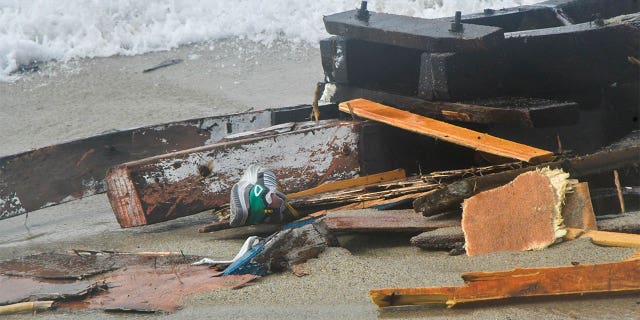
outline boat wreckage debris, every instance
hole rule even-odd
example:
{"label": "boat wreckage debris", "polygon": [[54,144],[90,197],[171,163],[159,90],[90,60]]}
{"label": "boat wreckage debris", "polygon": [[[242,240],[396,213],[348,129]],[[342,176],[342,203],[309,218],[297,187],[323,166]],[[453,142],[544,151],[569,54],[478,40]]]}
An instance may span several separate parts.
{"label": "boat wreckage debris", "polygon": [[[205,239],[246,239],[233,258],[195,256],[174,252],[129,252],[74,250],[70,253],[42,253],[0,262],[0,286],[17,289],[0,291],[0,314],[40,310],[85,308],[132,312],[176,312],[185,296],[221,288],[239,288],[256,278],[287,270],[301,277],[313,271],[304,264],[348,236],[404,237],[419,256],[425,250],[446,250],[461,259],[503,251],[526,255],[532,250],[551,250],[577,239],[586,245],[640,248],[640,131],[637,126],[640,89],[636,64],[640,33],[639,3],[633,0],[553,0],[534,5],[464,14],[438,19],[422,19],[368,11],[366,0],[355,10],[324,16],[325,29],[334,36],[319,41],[325,81],[317,84],[312,105],[247,112],[113,132],[0,158],[0,220],[106,191],[117,222],[124,228],[147,226],[210,210],[213,222],[198,229]],[[640,253],[626,260],[536,268],[504,267],[510,271],[464,273],[464,286],[448,287],[375,289],[369,293],[378,307],[433,304],[448,306],[503,300],[607,295],[640,292]],[[271,220],[267,216],[284,212],[296,213]],[[246,213],[248,218],[232,222],[238,212]],[[144,72],[178,63],[172,60]],[[249,177],[242,173],[258,166]]]}

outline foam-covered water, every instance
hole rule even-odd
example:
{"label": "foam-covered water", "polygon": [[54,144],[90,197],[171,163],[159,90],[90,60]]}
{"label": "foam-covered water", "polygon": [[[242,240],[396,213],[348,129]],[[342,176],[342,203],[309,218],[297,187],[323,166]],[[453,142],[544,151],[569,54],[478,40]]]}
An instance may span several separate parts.
{"label": "foam-covered water", "polygon": [[[323,15],[356,8],[360,1],[347,0],[118,0],[0,0],[0,82],[16,78],[10,75],[20,66],[36,61],[66,61],[77,58],[102,57],[116,55],[134,55],[148,52],[171,49],[181,45],[232,37],[239,37],[269,45],[278,39],[296,43],[309,43],[315,45],[319,39],[327,36],[322,21]],[[489,7],[494,9],[538,2],[539,0],[379,0],[369,2],[369,8],[374,11],[429,18],[452,16],[457,9],[467,13],[476,12]]]}

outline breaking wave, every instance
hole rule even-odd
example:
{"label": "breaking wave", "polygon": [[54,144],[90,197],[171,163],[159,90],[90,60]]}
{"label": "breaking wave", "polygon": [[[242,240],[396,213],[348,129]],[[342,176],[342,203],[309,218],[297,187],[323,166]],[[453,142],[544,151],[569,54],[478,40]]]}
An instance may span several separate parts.
{"label": "breaking wave", "polygon": [[[20,67],[38,61],[67,61],[77,58],[103,57],[115,55],[133,55],[156,51],[167,50],[186,44],[210,41],[223,38],[237,37],[269,45],[278,40],[284,40],[295,44],[306,43],[315,45],[319,39],[327,36],[322,21],[323,15],[356,8],[360,1],[346,0],[115,0],[0,0],[0,81],[6,81],[16,78],[10,75]],[[466,13],[477,12],[489,7],[494,9],[538,2],[538,0],[379,0],[369,2],[369,7],[372,11],[392,13],[428,18],[452,16],[457,9]]]}

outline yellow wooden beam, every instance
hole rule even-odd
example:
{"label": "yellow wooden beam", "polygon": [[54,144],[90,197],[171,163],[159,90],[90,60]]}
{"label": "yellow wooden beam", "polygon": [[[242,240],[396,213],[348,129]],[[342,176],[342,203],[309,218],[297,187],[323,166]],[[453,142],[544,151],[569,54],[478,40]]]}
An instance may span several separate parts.
{"label": "yellow wooden beam", "polygon": [[339,109],[344,112],[364,118],[384,123],[393,126],[453,143],[479,151],[532,163],[539,163],[553,160],[554,156],[552,152],[536,148],[461,127],[377,103],[364,99],[355,99],[339,104]]}
{"label": "yellow wooden beam", "polygon": [[636,234],[623,233],[592,230],[588,230],[572,228],[566,228],[567,232],[565,239],[570,240],[581,238],[590,238],[593,243],[598,245],[616,247],[621,247],[636,248],[640,247],[640,235]]}

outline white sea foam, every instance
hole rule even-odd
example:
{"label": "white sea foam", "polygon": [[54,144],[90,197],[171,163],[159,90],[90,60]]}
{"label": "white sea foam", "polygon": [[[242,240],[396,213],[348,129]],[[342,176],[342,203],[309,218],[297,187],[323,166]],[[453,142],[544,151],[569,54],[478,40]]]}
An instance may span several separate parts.
{"label": "white sea foam", "polygon": [[[237,37],[269,45],[277,40],[315,44],[320,39],[327,36],[322,21],[323,15],[356,8],[361,1],[346,0],[121,0],[0,0],[0,81],[12,80],[11,74],[20,66],[35,61],[68,61],[75,58],[102,57],[116,55],[134,55],[148,52],[172,49],[181,45],[231,37]],[[369,0],[369,8],[374,11],[429,18],[452,16],[457,9],[465,13],[478,12],[485,8],[500,8],[533,3],[540,0]]]}

